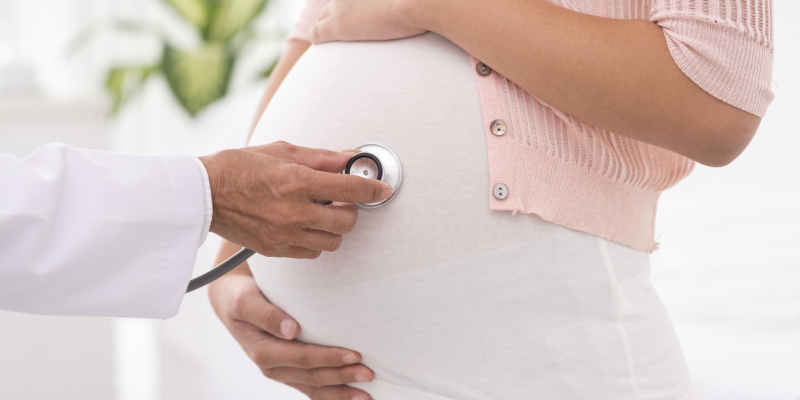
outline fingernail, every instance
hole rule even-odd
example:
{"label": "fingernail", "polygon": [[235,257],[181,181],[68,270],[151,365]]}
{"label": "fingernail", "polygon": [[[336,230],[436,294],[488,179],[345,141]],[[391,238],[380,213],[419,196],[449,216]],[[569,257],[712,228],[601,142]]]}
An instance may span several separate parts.
{"label": "fingernail", "polygon": [[355,374],[354,379],[359,382],[367,382],[369,381],[367,377],[365,375],[361,374]]}
{"label": "fingernail", "polygon": [[350,399],[353,400],[364,400],[364,398],[360,396],[354,396]]}
{"label": "fingernail", "polygon": [[343,361],[347,364],[353,364],[358,362],[358,359],[354,354],[350,353],[348,354],[347,354],[343,357]]}
{"label": "fingernail", "polygon": [[347,149],[349,150],[344,150],[339,153],[345,154],[349,156],[351,156],[361,152],[360,150],[354,149]]}
{"label": "fingernail", "polygon": [[388,187],[383,190],[380,200],[384,200],[390,198],[392,195],[392,189],[389,187]]}
{"label": "fingernail", "polygon": [[296,323],[293,321],[288,319],[283,321],[282,322],[280,327],[281,333],[284,337],[285,338],[289,339],[293,338],[296,328]]}

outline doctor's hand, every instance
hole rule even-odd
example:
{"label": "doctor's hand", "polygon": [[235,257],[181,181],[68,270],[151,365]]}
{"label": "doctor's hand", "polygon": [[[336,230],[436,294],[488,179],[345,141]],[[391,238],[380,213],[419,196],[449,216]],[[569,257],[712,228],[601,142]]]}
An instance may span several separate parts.
{"label": "doctor's hand", "polygon": [[419,12],[410,0],[331,0],[322,9],[316,23],[309,31],[309,41],[314,44],[335,41],[355,41],[400,39],[425,33],[428,29],[424,29],[416,20],[420,17]]}
{"label": "doctor's hand", "polygon": [[[260,291],[246,263],[209,285],[209,297],[216,313],[253,362],[255,362],[265,376],[293,387],[315,400],[369,400],[370,396],[366,392],[344,385],[348,383],[372,381],[375,373],[360,363],[361,357],[359,353],[347,349],[306,344],[293,340],[298,335],[300,327],[291,317],[267,301]],[[218,257],[219,263],[238,251],[238,247],[226,241]]]}
{"label": "doctor's hand", "polygon": [[[356,202],[372,203],[388,198],[392,194],[389,186],[382,182],[350,175],[339,174],[356,151],[339,152],[301,147],[282,142],[267,145],[223,151],[201,158],[208,172],[213,204],[213,214],[210,231],[234,243],[271,257],[316,258],[324,251],[336,251],[342,242],[342,236],[353,229],[357,214]],[[317,200],[333,201],[333,205],[325,206],[318,204]]]}

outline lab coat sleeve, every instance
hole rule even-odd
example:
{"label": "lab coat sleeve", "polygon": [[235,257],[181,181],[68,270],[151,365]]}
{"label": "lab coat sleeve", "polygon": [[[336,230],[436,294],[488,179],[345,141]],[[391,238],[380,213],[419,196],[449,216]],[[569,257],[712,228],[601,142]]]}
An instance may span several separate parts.
{"label": "lab coat sleeve", "polygon": [[167,318],[176,314],[191,275],[206,215],[203,174],[194,158],[186,155],[140,156],[77,149],[55,144],[42,147],[23,160],[7,155],[0,155],[0,309],[39,314],[129,317]]}

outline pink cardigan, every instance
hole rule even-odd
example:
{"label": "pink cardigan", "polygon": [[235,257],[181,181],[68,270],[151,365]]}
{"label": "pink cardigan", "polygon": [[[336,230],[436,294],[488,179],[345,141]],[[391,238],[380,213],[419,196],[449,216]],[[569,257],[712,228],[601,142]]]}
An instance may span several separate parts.
{"label": "pink cardigan", "polygon": [[[654,239],[654,225],[657,201],[661,192],[671,187],[690,173],[694,165],[692,160],[664,149],[624,137],[583,122],[552,106],[490,69],[480,69],[478,60],[473,58],[485,126],[490,170],[489,195],[491,209],[535,214],[548,221],[573,229],[590,233],[642,250],[653,251],[659,246]],[[675,62],[686,75],[707,92],[726,103],[762,117],[774,96],[771,90],[773,51],[772,0],[548,0],[555,4],[579,12],[615,19],[646,19],[658,24],[662,29]],[[308,4],[289,38],[307,41],[307,33],[327,0],[308,0]],[[497,135],[492,132],[492,124],[496,119],[505,122],[505,134]],[[504,196],[496,196],[493,189],[502,182],[508,188]]]}

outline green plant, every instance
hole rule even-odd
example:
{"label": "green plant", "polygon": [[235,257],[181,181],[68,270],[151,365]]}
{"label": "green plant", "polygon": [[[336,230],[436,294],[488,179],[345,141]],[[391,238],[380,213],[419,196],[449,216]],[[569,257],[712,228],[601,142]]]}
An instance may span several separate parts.
{"label": "green plant", "polygon": [[[190,115],[194,116],[208,105],[226,95],[230,85],[231,74],[242,49],[256,38],[252,28],[252,22],[264,9],[268,0],[162,0],[193,26],[202,40],[199,46],[190,50],[178,48],[159,29],[141,23],[129,21],[115,21],[109,26],[117,30],[149,34],[159,38],[163,47],[160,59],[155,63],[147,65],[121,65],[112,67],[107,73],[106,88],[113,99],[112,116],[156,73],[163,74],[177,100]],[[75,43],[83,43],[98,30],[89,29],[77,39]],[[262,75],[268,75],[274,63]]]}

